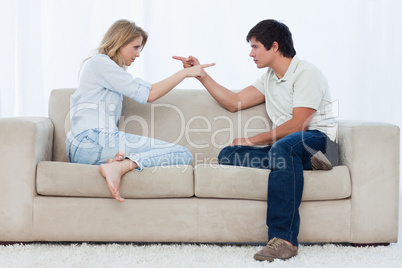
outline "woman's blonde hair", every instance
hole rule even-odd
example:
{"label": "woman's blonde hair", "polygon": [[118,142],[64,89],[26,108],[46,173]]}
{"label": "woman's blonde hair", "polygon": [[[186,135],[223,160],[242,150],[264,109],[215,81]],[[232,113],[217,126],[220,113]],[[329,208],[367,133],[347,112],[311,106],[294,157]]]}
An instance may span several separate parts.
{"label": "woman's blonde hair", "polygon": [[140,36],[143,38],[141,46],[144,47],[148,39],[148,35],[142,28],[137,26],[134,22],[127,20],[122,19],[118,20],[112,24],[105,34],[102,40],[98,49],[98,53],[107,55],[121,67],[126,68],[123,57],[120,52],[120,48],[126,45],[131,42],[136,38]]}

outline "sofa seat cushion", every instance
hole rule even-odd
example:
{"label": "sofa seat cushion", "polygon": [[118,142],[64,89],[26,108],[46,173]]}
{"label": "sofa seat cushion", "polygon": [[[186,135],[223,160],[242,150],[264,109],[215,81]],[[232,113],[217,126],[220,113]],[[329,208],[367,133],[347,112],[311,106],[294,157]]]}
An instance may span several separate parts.
{"label": "sofa seat cushion", "polygon": [[[197,197],[214,198],[229,198],[259,200],[267,200],[268,177],[270,170],[234,166],[202,164],[194,166],[195,186],[195,194]],[[351,182],[348,168],[345,166],[337,166],[329,171],[304,171],[304,187],[302,201],[332,200],[348,198],[351,194]]]}
{"label": "sofa seat cushion", "polygon": [[[39,195],[62,196],[89,197],[111,197],[106,181],[103,176],[99,173],[99,166],[95,166],[63,162],[43,161],[38,164],[37,171],[37,191]],[[146,168],[141,171],[135,170],[126,173],[122,178],[120,189],[121,196],[125,198],[160,198],[183,197],[190,197],[194,195],[193,174],[193,166],[162,166],[153,168]]]}

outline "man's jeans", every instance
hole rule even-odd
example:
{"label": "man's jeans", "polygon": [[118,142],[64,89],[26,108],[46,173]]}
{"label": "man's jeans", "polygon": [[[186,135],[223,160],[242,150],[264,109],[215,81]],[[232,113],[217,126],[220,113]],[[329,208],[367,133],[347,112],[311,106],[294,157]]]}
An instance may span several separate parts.
{"label": "man's jeans", "polygon": [[257,168],[270,169],[268,185],[267,212],[267,224],[269,228],[268,233],[269,239],[276,237],[289,241],[298,247],[298,236],[300,224],[300,218],[298,210],[301,203],[304,182],[303,169],[310,170],[312,169],[310,158],[314,154],[319,150],[325,153],[331,151],[331,153],[328,157],[332,164],[337,164],[337,148],[336,143],[331,141],[325,134],[317,130],[295,132],[275,142],[272,146],[262,147],[238,146],[230,146],[223,148],[218,157],[219,164],[226,165],[243,166]]}
{"label": "man's jeans", "polygon": [[99,165],[106,162],[109,158],[114,158],[117,152],[124,151],[126,157],[137,163],[139,171],[147,167],[177,165],[190,165],[192,161],[192,154],[188,149],[182,146],[151,138],[132,134],[119,131],[115,132],[109,132],[97,129],[90,129],[79,134],[74,137],[69,131],[66,141],[66,154],[70,162],[94,165]]}

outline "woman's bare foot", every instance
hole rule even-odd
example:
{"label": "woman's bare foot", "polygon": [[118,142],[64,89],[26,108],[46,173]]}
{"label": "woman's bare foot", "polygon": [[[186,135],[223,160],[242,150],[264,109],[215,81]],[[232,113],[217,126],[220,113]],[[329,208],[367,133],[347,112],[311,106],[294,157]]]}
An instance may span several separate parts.
{"label": "woman's bare foot", "polygon": [[120,202],[124,202],[126,200],[120,196],[119,189],[122,176],[129,171],[137,167],[136,163],[135,163],[128,159],[125,159],[121,161],[113,161],[109,163],[99,165],[99,169],[101,174],[106,179],[109,190],[111,194],[116,200]]}
{"label": "woman's bare foot", "polygon": [[111,163],[116,161],[120,161],[124,160],[124,151],[119,151],[115,156],[113,159],[109,159],[105,162],[107,163]]}
{"label": "woman's bare foot", "polygon": [[124,202],[124,199],[120,196],[119,189],[121,178],[121,174],[119,169],[115,163],[113,162],[109,162],[111,163],[101,164],[99,168],[100,172],[105,178],[107,182],[108,187],[111,194],[116,200],[120,202]]}

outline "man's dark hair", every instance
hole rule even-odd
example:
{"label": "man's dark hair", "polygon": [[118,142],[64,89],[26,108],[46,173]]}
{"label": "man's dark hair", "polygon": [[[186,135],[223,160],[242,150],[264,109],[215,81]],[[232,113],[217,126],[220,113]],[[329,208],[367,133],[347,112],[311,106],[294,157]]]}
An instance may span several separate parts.
{"label": "man's dark hair", "polygon": [[250,39],[253,37],[258,41],[264,45],[267,50],[271,49],[273,42],[276,41],[279,46],[279,50],[284,57],[293,58],[296,54],[294,47],[291,33],[288,27],[284,24],[275,20],[269,19],[260,22],[252,28],[249,32],[247,36],[247,42],[250,42]]}

